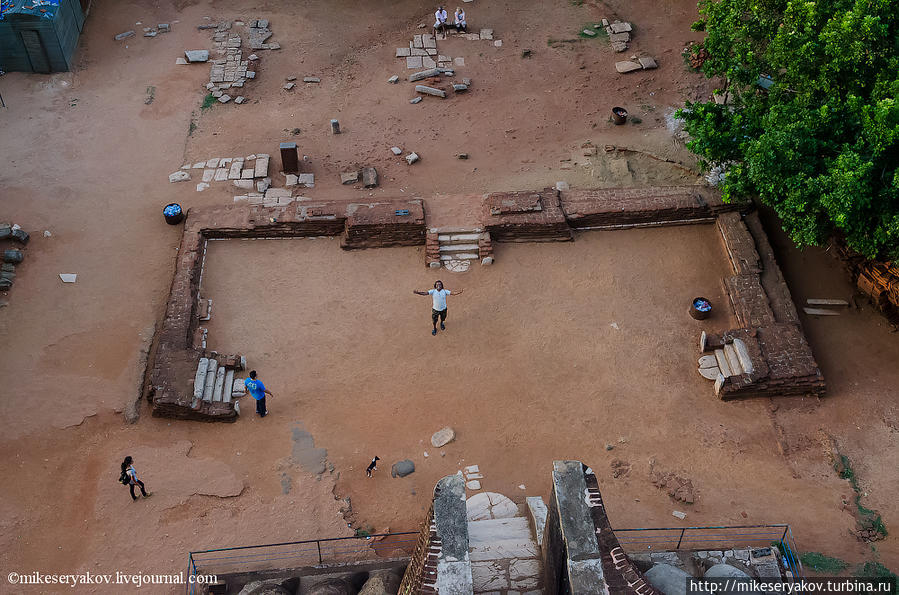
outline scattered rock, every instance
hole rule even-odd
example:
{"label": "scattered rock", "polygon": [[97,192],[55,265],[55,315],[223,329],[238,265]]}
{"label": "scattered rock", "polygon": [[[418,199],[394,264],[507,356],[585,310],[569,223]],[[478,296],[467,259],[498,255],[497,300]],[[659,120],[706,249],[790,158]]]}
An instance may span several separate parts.
{"label": "scattered rock", "polygon": [[620,33],[628,33],[632,31],[632,27],[630,23],[626,22],[617,22],[617,21],[608,25],[607,26],[611,29],[611,33],[615,34]]}
{"label": "scattered rock", "polygon": [[119,34],[115,36],[115,41],[120,41],[133,36],[135,35],[135,31],[131,30]]}
{"label": "scattered rock", "polygon": [[649,57],[642,57],[638,59],[638,60],[643,69],[656,69],[658,66],[656,62],[653,58]]}
{"label": "scattered rock", "polygon": [[411,474],[415,471],[415,464],[410,460],[406,459],[406,460],[399,461],[393,464],[391,470],[391,477],[404,477]]}
{"label": "scattered rock", "polygon": [[169,175],[169,179],[170,183],[180,182],[185,181],[190,181],[190,175],[187,171],[183,170],[178,171],[173,173]]}
{"label": "scattered rock", "polygon": [[391,147],[391,152],[395,155],[397,156],[402,154],[402,150],[400,147],[394,146],[395,147]]}
{"label": "scattered rock", "polygon": [[285,78],[287,79],[284,79],[288,82],[296,81],[297,77],[298,76],[292,75]]}
{"label": "scattered rock", "polygon": [[413,152],[408,155],[405,158],[408,164],[413,164],[419,160],[421,158],[414,152]]}
{"label": "scattered rock", "polygon": [[340,128],[339,121],[336,119],[331,119],[330,122],[331,132],[334,134],[340,134]]}
{"label": "scattered rock", "polygon": [[453,89],[456,93],[468,91],[468,86],[464,84],[457,84],[453,83]]}
{"label": "scattered rock", "polygon": [[416,92],[430,95],[442,98],[446,98],[446,92],[440,89],[423,85],[416,85],[415,90]]}
{"label": "scattered rock", "polygon": [[450,427],[444,427],[433,434],[431,438],[431,443],[435,448],[439,448],[454,440],[455,436],[454,430]]}
{"label": "scattered rock", "polygon": [[570,187],[568,183],[564,181],[557,181],[555,187],[557,191],[566,191],[570,189]]}
{"label": "scattered rock", "polygon": [[466,487],[471,490],[479,490],[481,489],[481,485],[479,481],[477,480],[471,480],[466,483]]}
{"label": "scattered rock", "polygon": [[469,159],[469,154],[467,153],[459,153],[457,156],[457,158],[461,160],[465,160]]}
{"label": "scattered rock", "polygon": [[224,94],[217,98],[217,100],[221,103],[226,103],[230,101],[231,99],[230,95]]}
{"label": "scattered rock", "polygon": [[416,104],[422,101],[422,97],[418,96],[410,100],[410,104]]}
{"label": "scattered rock", "polygon": [[291,90],[295,87],[295,83],[291,82],[288,82],[282,87],[286,90]]}
{"label": "scattered rock", "polygon": [[502,47],[502,40],[495,40],[494,42],[494,46],[498,48],[501,47]]}
{"label": "scattered rock", "polygon": [[303,80],[304,83],[320,83],[321,79],[318,77],[304,77]]}
{"label": "scattered rock", "polygon": [[289,187],[294,186],[296,186],[298,182],[298,176],[293,174],[287,174],[286,177],[285,186]]}
{"label": "scattered rock", "polygon": [[432,68],[430,69],[421,71],[413,74],[409,76],[409,82],[413,82],[424,79],[429,78],[435,77],[440,75],[440,70],[436,68]]}
{"label": "scattered rock", "polygon": [[255,61],[259,59],[259,58],[255,53],[248,55],[248,60],[253,61]]}
{"label": "scattered rock", "polygon": [[679,511],[676,510],[672,512],[672,515],[682,520],[686,518],[686,513]]}
{"label": "scattered rock", "polygon": [[209,50],[188,50],[184,52],[188,62],[192,63],[199,62],[207,62],[209,58]]}
{"label": "scattered rock", "polygon": [[590,36],[588,37],[593,37],[597,35],[596,31],[589,29],[585,29],[581,32],[585,35]]}
{"label": "scattered rock", "polygon": [[210,184],[209,184],[205,182],[201,182],[196,185],[196,190],[197,192],[201,192],[210,187]]}
{"label": "scattered rock", "polygon": [[616,72],[623,73],[627,73],[632,72],[638,70],[642,70],[642,66],[639,62],[627,61],[620,61],[615,63]]}
{"label": "scattered rock", "polygon": [[628,48],[627,44],[623,42],[611,42],[611,47],[615,52],[620,53],[626,51]]}
{"label": "scattered rock", "polygon": [[246,98],[242,96],[239,96],[235,98],[234,101],[236,104],[243,104],[246,100]]}
{"label": "scattered rock", "polygon": [[614,459],[611,463],[612,472],[613,478],[617,478],[628,475],[631,469],[631,465],[627,462],[619,459]]}
{"label": "scattered rock", "polygon": [[361,175],[364,188],[374,188],[378,186],[378,174],[376,168],[372,167],[366,167],[362,169]]}
{"label": "scattered rock", "polygon": [[298,185],[304,186],[308,188],[314,187],[314,174],[310,173],[302,173],[298,175]]}
{"label": "scattered rock", "polygon": [[17,226],[14,226],[11,231],[11,238],[19,242],[24,245],[28,243],[30,239],[29,234],[22,229]]}
{"label": "scattered rock", "polygon": [[75,283],[77,278],[77,274],[59,274],[60,279],[65,283]]}
{"label": "scattered rock", "polygon": [[398,82],[399,80],[399,76],[398,75],[394,75],[390,77],[387,82],[393,84],[399,83]]}
{"label": "scattered rock", "polygon": [[606,450],[609,451],[613,450],[614,449],[614,445],[610,444],[606,444],[605,447]]}
{"label": "scattered rock", "polygon": [[345,172],[340,174],[341,184],[346,185],[355,183],[359,181],[360,175],[359,171],[354,171],[352,172]]}

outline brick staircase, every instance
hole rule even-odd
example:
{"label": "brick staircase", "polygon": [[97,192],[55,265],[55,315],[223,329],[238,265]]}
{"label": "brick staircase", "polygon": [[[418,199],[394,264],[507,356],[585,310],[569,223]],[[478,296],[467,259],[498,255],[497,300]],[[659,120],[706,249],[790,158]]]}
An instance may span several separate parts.
{"label": "brick staircase", "polygon": [[448,270],[455,272],[463,272],[469,270],[471,261],[480,261],[482,265],[493,264],[493,252],[490,234],[481,228],[444,227],[429,229],[426,240],[426,249],[428,266],[432,268],[444,267]]}

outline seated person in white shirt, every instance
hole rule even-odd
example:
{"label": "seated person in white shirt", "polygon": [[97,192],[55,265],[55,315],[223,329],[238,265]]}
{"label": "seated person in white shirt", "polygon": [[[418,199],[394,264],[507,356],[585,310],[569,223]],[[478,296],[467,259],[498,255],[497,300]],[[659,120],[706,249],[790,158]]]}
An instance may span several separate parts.
{"label": "seated person in white shirt", "polygon": [[447,23],[448,15],[447,11],[440,5],[435,13],[435,20],[434,29],[435,35],[439,32],[445,32]]}
{"label": "seated person in white shirt", "polygon": [[467,25],[465,12],[461,8],[457,7],[454,16],[454,24],[457,32],[467,32]]}

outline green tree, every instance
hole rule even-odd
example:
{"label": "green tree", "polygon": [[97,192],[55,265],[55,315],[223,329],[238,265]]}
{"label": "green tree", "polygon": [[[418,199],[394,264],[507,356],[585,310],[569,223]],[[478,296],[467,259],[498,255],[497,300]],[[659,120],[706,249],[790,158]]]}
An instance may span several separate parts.
{"label": "green tree", "polygon": [[[703,45],[710,55],[701,68],[708,77],[725,80],[732,98],[728,105],[689,103],[679,112],[692,139],[687,146],[698,155],[703,166],[726,165],[726,175],[721,187],[725,200],[756,196],[775,209],[791,238],[800,246],[819,245],[835,233],[842,235],[853,249],[870,258],[899,259],[899,102],[899,0],[700,0],[701,19],[693,28],[707,31]],[[759,77],[767,77],[770,89],[763,91]]]}

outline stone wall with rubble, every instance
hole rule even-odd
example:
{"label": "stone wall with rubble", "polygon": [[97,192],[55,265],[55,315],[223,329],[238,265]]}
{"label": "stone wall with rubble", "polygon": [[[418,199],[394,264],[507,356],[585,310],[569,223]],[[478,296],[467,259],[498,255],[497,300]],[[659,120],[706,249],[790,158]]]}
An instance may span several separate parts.
{"label": "stone wall with rubble", "polygon": [[722,399],[762,396],[824,395],[826,385],[802,330],[798,314],[769,242],[756,212],[744,216],[736,212],[719,214],[716,222],[735,275],[723,279],[723,285],[739,327],[716,334],[703,334],[700,341],[700,374],[715,381],[715,393]]}
{"label": "stone wall with rubble", "polygon": [[223,355],[207,348],[198,310],[200,276],[207,239],[225,238],[342,236],[341,248],[348,249],[394,246],[414,246],[424,244],[426,231],[422,200],[396,200],[370,203],[355,203],[347,201],[320,201],[296,202],[274,207],[239,205],[214,208],[192,209],[187,213],[172,286],[152,368],[150,398],[155,416],[206,421],[235,421],[238,413],[233,402],[208,401],[197,397],[194,384],[201,377],[198,370],[202,358],[215,360],[217,365],[230,370],[242,369],[240,355]]}

